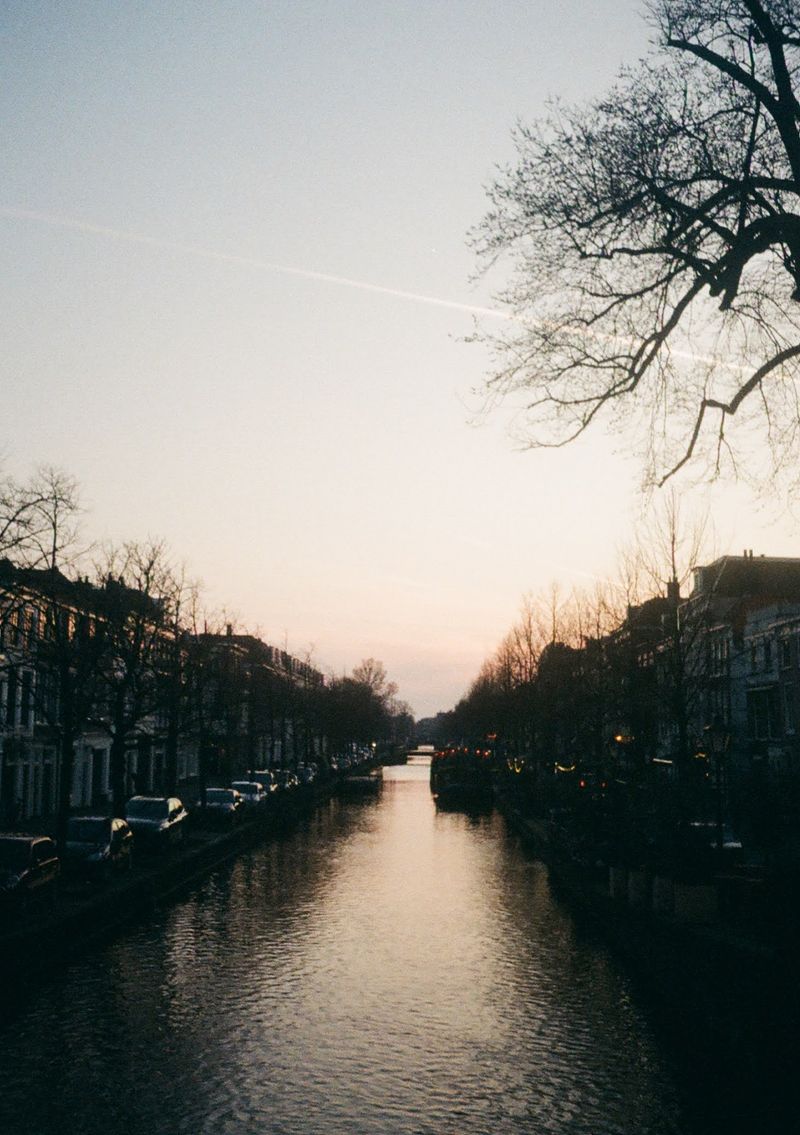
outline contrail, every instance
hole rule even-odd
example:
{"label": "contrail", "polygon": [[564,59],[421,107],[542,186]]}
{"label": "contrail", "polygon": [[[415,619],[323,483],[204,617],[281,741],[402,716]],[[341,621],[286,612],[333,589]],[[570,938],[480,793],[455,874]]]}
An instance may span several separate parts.
{"label": "contrail", "polygon": [[327,273],[293,267],[259,259],[225,252],[206,247],[156,238],[145,234],[99,225],[76,218],[0,205],[0,215],[112,238],[225,263],[236,264],[300,278],[347,287],[458,311],[508,320],[510,316],[502,311],[407,291]]}
{"label": "contrail", "polygon": [[[196,245],[161,239],[144,234],[101,225],[75,218],[9,206],[0,205],[0,216],[79,231],[225,263],[236,264],[262,270],[394,297],[414,302],[512,322],[526,322],[517,316],[502,310],[452,301],[332,274],[294,267]],[[749,374],[750,367],[733,361],[678,348],[672,350],[673,356],[687,361],[706,365],[721,366],[725,369]],[[636,344],[632,341],[584,327],[579,330],[584,337],[601,342],[617,343],[633,348]],[[534,318],[531,322],[546,326],[546,321]]]}

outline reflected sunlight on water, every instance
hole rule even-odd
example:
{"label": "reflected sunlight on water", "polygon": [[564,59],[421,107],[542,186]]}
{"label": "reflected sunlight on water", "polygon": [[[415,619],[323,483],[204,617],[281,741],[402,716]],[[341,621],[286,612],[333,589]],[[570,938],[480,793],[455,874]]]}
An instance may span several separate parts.
{"label": "reflected sunlight on water", "polygon": [[10,1134],[175,1132],[376,1135],[484,1135],[488,1132],[684,1134],[688,1129],[667,1064],[623,977],[603,954],[578,938],[568,917],[551,897],[545,870],[522,855],[497,815],[474,817],[436,811],[428,790],[426,763],[388,769],[379,799],[325,804],[293,833],[272,841],[221,869],[180,903],[50,981],[1,1034],[0,1131]]}

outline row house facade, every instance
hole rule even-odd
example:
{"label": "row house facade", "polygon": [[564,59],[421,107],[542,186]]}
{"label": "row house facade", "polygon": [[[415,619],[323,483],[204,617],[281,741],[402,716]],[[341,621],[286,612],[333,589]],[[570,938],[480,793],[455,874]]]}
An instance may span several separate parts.
{"label": "row house facade", "polygon": [[201,771],[220,776],[298,759],[301,741],[304,755],[325,748],[303,694],[324,684],[320,672],[250,635],[193,635],[173,625],[161,601],[115,580],[70,579],[57,571],[24,569],[0,560],[0,822],[7,826],[30,817],[51,815],[60,810],[106,808],[113,799],[139,792],[167,793],[197,779]]}
{"label": "row house facade", "polygon": [[195,672],[203,687],[195,698],[195,727],[199,748],[205,752],[209,775],[224,776],[235,769],[242,772],[265,768],[290,766],[324,759],[327,747],[319,711],[319,693],[325,685],[324,675],[308,662],[301,660],[253,635],[236,634],[230,625],[223,634],[205,632],[188,640],[190,650],[198,654],[202,664]]}
{"label": "row house facade", "polygon": [[[621,785],[654,808],[665,804],[704,819],[714,815],[721,793],[728,817],[741,823],[761,799],[765,813],[786,812],[787,826],[800,818],[800,558],[756,557],[747,553],[740,557],[727,556],[695,569],[691,594],[682,598],[676,581],[667,588],[667,594],[628,608],[625,620],[610,634],[586,641],[579,650],[554,643],[542,653],[536,685],[537,728],[535,749],[539,767],[573,773],[586,785],[597,782]],[[723,733],[725,750],[722,760],[711,751],[711,730]],[[670,802],[671,789],[680,787],[680,794]]]}
{"label": "row house facade", "polygon": [[695,732],[700,735],[704,723],[718,721],[729,735],[728,760],[732,769],[741,774],[758,768],[774,777],[800,773],[796,712],[800,690],[800,559],[746,555],[739,557],[724,557],[705,567],[696,569],[693,591],[683,608],[690,617],[693,611],[703,611],[702,664],[702,692],[694,722]]}
{"label": "row house facade", "polygon": [[[652,697],[640,703],[641,752],[651,771],[665,773],[669,782],[681,781],[685,804],[707,819],[721,804],[727,818],[743,833],[765,844],[772,838],[785,842],[800,819],[800,743],[798,713],[800,706],[800,558],[756,557],[747,552],[741,557],[726,556],[695,570],[691,595],[677,602],[674,629],[639,653],[638,670],[650,673]],[[722,733],[725,753],[714,754],[711,732]]]}
{"label": "row house facade", "polygon": [[14,810],[28,814],[48,809],[55,800],[58,768],[57,737],[48,723],[55,706],[43,704],[47,685],[34,662],[34,653],[40,634],[44,631],[39,609],[28,590],[15,594],[13,601],[6,602],[0,612],[0,744],[2,748],[2,763],[0,767],[0,809],[10,810],[10,801]]}
{"label": "row house facade", "polygon": [[[112,753],[115,743],[124,750],[124,791],[160,791],[165,777],[167,733],[164,708],[157,691],[175,636],[157,617],[156,603],[115,579],[96,585],[84,579],[71,580],[56,570],[24,569],[0,560],[0,814],[6,822],[55,813],[64,802],[82,810],[107,803],[113,794]],[[133,670],[133,662],[121,640],[135,616],[148,633]],[[178,755],[178,776],[184,778],[193,774],[191,747],[184,745]]]}
{"label": "row house facade", "polygon": [[653,599],[628,611],[627,619],[605,642],[611,686],[615,692],[605,730],[609,737],[630,740],[640,761],[678,765],[702,750],[708,725],[715,723],[727,732],[729,762],[741,770],[761,761],[774,772],[800,766],[797,713],[800,708],[800,559],[745,556],[727,556],[695,570],[691,595],[681,599],[674,583],[666,597]]}

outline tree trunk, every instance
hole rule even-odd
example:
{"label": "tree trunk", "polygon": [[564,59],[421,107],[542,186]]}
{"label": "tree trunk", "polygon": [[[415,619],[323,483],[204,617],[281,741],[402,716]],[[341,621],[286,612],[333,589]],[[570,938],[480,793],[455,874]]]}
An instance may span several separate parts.
{"label": "tree trunk", "polygon": [[177,704],[173,704],[170,708],[166,739],[165,766],[165,790],[167,795],[177,795],[178,783],[178,756],[179,728]]}
{"label": "tree trunk", "polygon": [[67,666],[61,666],[59,676],[61,715],[61,730],[59,744],[59,775],[57,821],[57,829],[56,834],[59,847],[63,848],[66,838],[67,824],[71,810],[72,783],[73,779],[75,734],[74,723],[74,701],[73,676]]}
{"label": "tree trunk", "polygon": [[126,801],[129,795],[126,783],[126,752],[125,733],[114,730],[110,752],[112,799],[114,815],[123,816]]}
{"label": "tree trunk", "polygon": [[201,733],[198,748],[198,771],[199,793],[199,800],[201,807],[205,807],[207,796],[208,773],[209,761],[209,743],[207,738],[204,733]]}

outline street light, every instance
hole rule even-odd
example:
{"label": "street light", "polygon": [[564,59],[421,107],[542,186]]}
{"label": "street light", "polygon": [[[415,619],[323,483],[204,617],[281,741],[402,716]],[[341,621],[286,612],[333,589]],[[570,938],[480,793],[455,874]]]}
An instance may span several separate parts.
{"label": "street light", "polygon": [[707,742],[707,748],[714,757],[715,767],[716,793],[716,842],[718,858],[722,861],[723,839],[723,797],[722,774],[722,762],[730,741],[730,735],[719,717],[715,717],[713,723],[704,727],[704,736]]}

